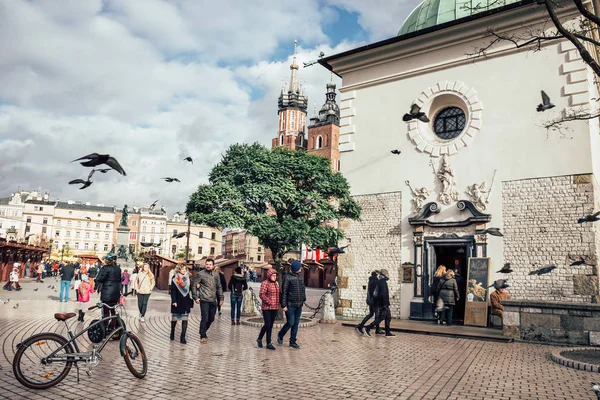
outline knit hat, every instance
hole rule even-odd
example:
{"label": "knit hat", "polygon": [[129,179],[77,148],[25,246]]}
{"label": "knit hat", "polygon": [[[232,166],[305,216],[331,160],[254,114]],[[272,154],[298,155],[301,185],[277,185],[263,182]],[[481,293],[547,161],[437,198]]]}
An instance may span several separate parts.
{"label": "knit hat", "polygon": [[379,271],[381,275],[383,275],[387,276],[389,273],[386,269],[382,269]]}
{"label": "knit hat", "polygon": [[236,267],[234,271],[236,274],[241,274],[242,270],[241,271],[241,267]]}
{"label": "knit hat", "polygon": [[297,273],[301,270],[302,266],[302,264],[298,261],[296,260],[291,263],[291,270],[293,273]]}

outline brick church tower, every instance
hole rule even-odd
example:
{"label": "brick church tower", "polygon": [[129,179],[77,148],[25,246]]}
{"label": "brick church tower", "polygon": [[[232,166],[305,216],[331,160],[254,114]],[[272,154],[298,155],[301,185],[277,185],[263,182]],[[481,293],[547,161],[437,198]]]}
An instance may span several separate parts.
{"label": "brick church tower", "polygon": [[339,137],[340,133],[340,111],[335,99],[336,95],[336,85],[331,82],[326,85],[326,101],[320,110],[318,115],[314,115],[310,120],[310,125],[308,128],[308,144],[307,148],[308,152],[331,159],[331,167],[334,172],[338,172],[340,167]]}
{"label": "brick church tower", "polygon": [[278,101],[278,114],[279,116],[277,137],[272,139],[272,148],[284,146],[293,150],[300,149],[306,149],[306,139],[305,135],[308,100],[305,89],[301,85],[298,80],[298,71],[299,67],[296,63],[296,46],[297,42],[295,39],[294,44],[295,50],[292,64],[290,66],[291,74],[289,86],[283,85]]}

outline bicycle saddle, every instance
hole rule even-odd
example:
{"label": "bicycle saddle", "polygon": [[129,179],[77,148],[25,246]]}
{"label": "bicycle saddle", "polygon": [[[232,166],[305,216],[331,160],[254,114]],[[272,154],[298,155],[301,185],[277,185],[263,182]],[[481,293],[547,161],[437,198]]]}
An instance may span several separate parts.
{"label": "bicycle saddle", "polygon": [[74,313],[55,313],[54,316],[56,320],[61,321],[65,321],[76,316],[78,314]]}

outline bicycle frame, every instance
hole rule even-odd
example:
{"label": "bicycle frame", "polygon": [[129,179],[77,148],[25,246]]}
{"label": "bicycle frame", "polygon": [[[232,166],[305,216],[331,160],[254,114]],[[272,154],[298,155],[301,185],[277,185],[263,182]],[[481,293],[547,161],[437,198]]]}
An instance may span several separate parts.
{"label": "bicycle frame", "polygon": [[[67,321],[63,321],[67,327],[69,338],[68,342],[63,345],[50,354],[42,359],[42,363],[65,362],[84,362],[95,352],[99,354],[110,340],[113,335],[119,332],[126,333],[125,326],[119,314],[115,314],[115,315],[103,318],[80,332],[76,335],[73,335],[72,331],[68,328]],[[90,351],[81,352],[77,344],[76,339],[85,333],[91,328],[101,323],[112,320],[116,318],[119,326],[115,329],[101,341],[97,347]],[[62,350],[72,343],[76,351],[75,353],[69,353],[64,357],[56,357],[55,354]],[[21,342],[18,347],[22,345]]]}

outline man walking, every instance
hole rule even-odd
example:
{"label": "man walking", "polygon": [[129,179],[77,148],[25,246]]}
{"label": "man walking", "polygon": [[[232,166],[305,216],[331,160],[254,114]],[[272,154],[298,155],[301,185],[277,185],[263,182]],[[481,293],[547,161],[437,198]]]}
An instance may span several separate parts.
{"label": "man walking", "polygon": [[61,302],[68,302],[69,298],[70,285],[75,273],[75,270],[72,264],[69,263],[60,270],[61,282],[59,300]]}
{"label": "man walking", "polygon": [[213,274],[214,266],[214,260],[209,258],[205,263],[205,268],[200,270],[197,274],[192,287],[192,295],[196,303],[200,304],[201,316],[200,331],[201,343],[206,345],[207,341],[207,332],[215,318],[217,307],[217,303],[222,306],[224,297],[223,292],[218,274]]}
{"label": "man walking", "polygon": [[282,308],[286,315],[286,324],[282,327],[277,336],[277,341],[279,345],[283,345],[283,339],[287,332],[291,329],[291,333],[289,345],[293,348],[299,349],[300,347],[297,343],[297,334],[303,305],[306,300],[306,292],[304,282],[300,275],[302,264],[297,260],[292,262],[290,270],[283,278],[283,288],[281,296],[281,300]]}
{"label": "man walking", "polygon": [[389,296],[389,292],[387,282],[389,278],[389,271],[382,269],[378,278],[378,282],[373,294],[374,305],[376,310],[376,314],[375,321],[368,325],[364,330],[366,335],[371,337],[370,330],[374,327],[378,325],[381,321],[385,321],[385,336],[390,337],[395,335],[391,333],[390,327],[391,319]]}
{"label": "man walking", "polygon": [[375,315],[375,309],[373,299],[373,294],[378,283],[378,279],[379,271],[373,271],[370,276],[368,281],[366,302],[369,307],[369,311],[368,315],[364,317],[364,318],[356,327],[356,329],[359,333],[364,334],[363,328],[368,320]]}

